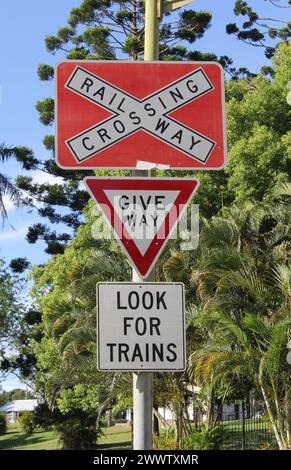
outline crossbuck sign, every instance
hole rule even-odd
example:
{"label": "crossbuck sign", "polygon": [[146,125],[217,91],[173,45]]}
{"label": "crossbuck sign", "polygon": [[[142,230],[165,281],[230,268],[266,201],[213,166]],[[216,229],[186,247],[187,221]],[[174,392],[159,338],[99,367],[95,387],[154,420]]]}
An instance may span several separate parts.
{"label": "crossbuck sign", "polygon": [[[139,162],[151,162],[172,167],[194,167],[207,169],[222,166],[224,159],[224,149],[223,130],[223,120],[221,83],[221,70],[218,64],[174,63],[163,65],[155,63],[143,64],[115,63],[107,62],[104,69],[104,63],[94,62],[62,62],[58,68],[58,94],[57,99],[58,133],[58,162],[65,167],[136,167]],[[154,92],[146,92],[154,88]]]}

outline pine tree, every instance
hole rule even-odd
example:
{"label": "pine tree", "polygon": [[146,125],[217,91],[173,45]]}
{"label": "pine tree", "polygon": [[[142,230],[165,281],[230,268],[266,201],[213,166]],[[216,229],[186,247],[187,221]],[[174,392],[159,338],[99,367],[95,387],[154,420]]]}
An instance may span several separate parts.
{"label": "pine tree", "polygon": [[[91,59],[105,60],[128,59],[137,60],[142,59],[144,38],[144,2],[136,0],[119,1],[97,0],[83,0],[79,6],[72,9],[69,15],[67,24],[59,29],[56,35],[46,35],[45,44],[48,51],[62,58],[78,60]],[[53,176],[63,178],[63,184],[36,183],[31,177],[20,176],[16,179],[18,187],[43,204],[38,211],[41,217],[53,224],[65,224],[68,228],[63,234],[51,229],[46,223],[39,223],[30,227],[27,234],[27,240],[31,243],[35,243],[41,239],[45,241],[47,245],[46,251],[50,254],[61,253],[81,222],[81,212],[88,202],[89,197],[86,191],[80,189],[79,183],[90,171],[75,171],[62,170],[56,166],[54,158],[54,136],[50,134],[44,137],[43,142],[46,149],[51,152],[51,158],[44,161],[33,158],[30,165],[31,170],[39,169]],[[208,12],[179,9],[177,13],[165,14],[160,23],[160,60],[219,60],[226,67],[230,67],[232,62],[229,58],[224,56],[218,59],[214,54],[201,53],[189,47],[202,37],[210,26],[212,15]],[[54,99],[49,97],[36,103],[36,108],[39,113],[39,119],[45,126],[52,126],[54,122]],[[54,79],[54,68],[47,64],[39,64],[37,73],[40,79],[45,81]]]}
{"label": "pine tree", "polygon": [[[275,54],[276,46],[270,41],[274,40],[278,40],[278,42],[287,42],[291,36],[291,22],[287,20],[287,15],[284,15],[286,19],[282,20],[282,10],[285,12],[289,8],[291,8],[291,0],[265,0],[274,7],[274,14],[276,9],[281,11],[280,18],[278,18],[276,14],[272,17],[265,18],[265,15],[254,10],[247,0],[235,0],[234,14],[239,17],[243,17],[244,21],[240,27],[237,23],[231,23],[226,26],[226,32],[229,34],[234,34],[241,41],[249,45],[265,49],[265,54],[267,58],[271,58]],[[263,68],[267,74],[272,74],[271,68]],[[263,7],[263,2],[261,2],[261,6]]]}

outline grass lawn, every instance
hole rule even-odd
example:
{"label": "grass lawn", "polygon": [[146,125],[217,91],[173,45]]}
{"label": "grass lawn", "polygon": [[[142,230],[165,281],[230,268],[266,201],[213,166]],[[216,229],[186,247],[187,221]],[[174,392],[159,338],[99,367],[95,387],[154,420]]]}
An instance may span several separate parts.
{"label": "grass lawn", "polygon": [[54,431],[45,431],[38,429],[31,435],[22,432],[17,424],[8,426],[8,431],[5,435],[0,435],[0,450],[47,450],[58,449],[58,437]]}
{"label": "grass lawn", "polygon": [[[51,450],[60,448],[58,442],[58,437],[56,431],[45,431],[38,429],[31,435],[22,432],[18,425],[9,425],[8,432],[4,435],[0,435],[0,450]],[[117,424],[109,428],[103,428],[104,435],[99,439],[97,450],[126,450],[131,449],[131,430],[129,426]],[[259,423],[251,423],[246,420],[246,426],[245,441],[246,449],[257,449],[271,444],[271,448],[276,448],[272,431],[265,426],[260,427]],[[224,426],[229,429],[229,434],[225,439],[222,448],[226,450],[231,449],[242,449],[242,440],[241,423],[234,421],[224,422]],[[164,434],[162,429],[161,434]]]}
{"label": "grass lawn", "polygon": [[[29,435],[21,431],[18,425],[8,425],[8,431],[5,435],[0,435],[0,450],[52,450],[60,448],[58,444],[58,434],[54,431],[44,431],[37,428],[33,434]],[[121,426],[117,425],[110,428],[104,428],[103,430],[104,434],[98,442],[98,448],[105,450],[114,450],[131,449],[131,431],[129,426]]]}
{"label": "grass lawn", "polygon": [[116,425],[109,428],[103,428],[104,435],[99,439],[98,444],[98,448],[105,450],[127,450],[132,448],[131,441],[131,430],[130,426],[121,425]]}

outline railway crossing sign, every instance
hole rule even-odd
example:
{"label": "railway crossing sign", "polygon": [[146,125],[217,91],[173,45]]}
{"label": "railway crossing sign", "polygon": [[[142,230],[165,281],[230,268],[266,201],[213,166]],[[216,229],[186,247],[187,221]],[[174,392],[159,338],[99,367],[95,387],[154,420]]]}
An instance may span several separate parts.
{"label": "railway crossing sign", "polygon": [[197,179],[176,178],[149,178],[123,177],[119,178],[107,177],[87,177],[83,180],[92,197],[97,203],[104,215],[107,222],[113,229],[115,236],[121,247],[142,278],[146,278],[152,269],[167,241],[183,214],[187,204],[198,188],[199,184]]}
{"label": "railway crossing sign", "polygon": [[65,61],[58,64],[56,71],[57,81],[56,112],[57,125],[56,152],[56,163],[63,168],[81,169],[96,168],[138,168],[144,163],[161,164],[173,169],[218,169],[224,167],[226,147],[225,142],[223,72],[221,66],[214,62],[165,62]]}
{"label": "railway crossing sign", "polygon": [[112,370],[135,371],[183,371],[185,367],[185,332],[184,309],[184,285],[180,283],[98,283],[97,288],[97,361],[99,370],[108,371]]}

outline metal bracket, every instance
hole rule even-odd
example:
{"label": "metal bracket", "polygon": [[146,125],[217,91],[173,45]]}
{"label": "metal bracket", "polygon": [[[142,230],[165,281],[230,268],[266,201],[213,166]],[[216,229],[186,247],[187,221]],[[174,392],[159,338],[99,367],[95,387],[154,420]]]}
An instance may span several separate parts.
{"label": "metal bracket", "polygon": [[158,2],[160,5],[160,14],[169,12],[186,5],[192,2],[194,0],[160,0],[162,1]]}

